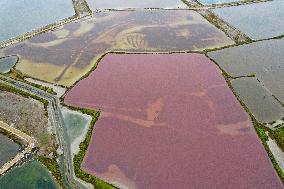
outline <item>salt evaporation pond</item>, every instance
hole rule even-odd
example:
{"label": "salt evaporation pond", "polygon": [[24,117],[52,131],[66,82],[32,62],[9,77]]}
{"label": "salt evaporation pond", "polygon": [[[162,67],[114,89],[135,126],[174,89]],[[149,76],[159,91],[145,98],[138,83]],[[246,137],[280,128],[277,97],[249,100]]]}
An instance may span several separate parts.
{"label": "salt evaporation pond", "polygon": [[0,152],[0,168],[8,161],[13,158],[15,157],[18,152],[20,148],[20,146],[15,143],[10,139],[7,136],[3,135],[0,132],[0,145],[1,143]]}
{"label": "salt evaporation pond", "polygon": [[247,5],[228,7],[214,9],[213,12],[223,19],[237,28],[253,39],[260,39],[276,37],[284,34],[284,1],[282,0],[276,0],[267,2],[259,3],[255,3]]}
{"label": "salt evaporation pond", "polygon": [[[258,85],[262,86],[264,97],[268,92],[279,100],[271,99],[261,100],[261,98],[256,98],[252,101],[248,100],[251,107],[251,112],[257,116],[258,120],[267,122],[276,120],[270,120],[277,118],[277,121],[283,117],[284,107],[280,104],[284,102],[284,87],[283,83],[284,79],[284,61],[283,63],[284,55],[284,39],[276,39],[272,40],[262,41],[230,48],[223,49],[218,51],[208,53],[208,55],[218,63],[220,67],[233,77],[238,77],[242,76],[255,75],[259,82],[255,82],[255,89],[247,89],[244,85],[242,88],[244,89],[239,91],[245,99],[253,98],[254,95],[259,96]],[[263,113],[260,115],[260,110],[264,107],[275,107],[270,111],[270,115]],[[248,90],[255,93],[248,93]],[[250,86],[252,86],[251,82]]]}
{"label": "salt evaporation pond", "polygon": [[72,157],[79,152],[79,146],[80,144],[84,139],[86,135],[89,126],[92,119],[92,117],[86,114],[82,114],[81,112],[73,111],[63,106],[62,111],[63,117],[64,119],[65,127],[67,135],[67,141],[70,148],[71,154],[72,152]]}
{"label": "salt evaporation pond", "polygon": [[10,71],[10,69],[12,69],[17,62],[18,61],[18,57],[16,56],[9,56],[7,57],[0,57],[0,73],[6,73]]}
{"label": "salt evaporation pond", "polygon": [[248,108],[259,122],[266,123],[272,122],[276,120],[280,120],[284,115],[284,108],[272,95],[257,79],[258,78],[239,78],[231,81],[232,86],[237,94],[246,105]]}
{"label": "salt evaporation pond", "polygon": [[283,188],[282,184],[275,171],[254,129],[248,116],[234,96],[216,65],[203,55],[199,54],[130,54],[108,54],[100,63],[97,69],[68,92],[64,102],[70,105],[85,108],[101,109],[101,116],[96,124],[91,141],[82,165],[82,169],[119,187],[156,189],[157,188],[173,188],[186,189],[195,188]]}
{"label": "salt evaporation pond", "polygon": [[109,51],[132,51],[147,52],[152,51],[156,52],[181,51],[199,51],[205,49],[213,48],[235,44],[232,40],[196,12],[185,10],[157,10],[153,11],[119,11],[99,13],[95,13],[91,19],[83,20],[79,22],[67,24],[62,28],[56,31],[48,32],[21,43],[5,49],[5,55],[18,54],[21,59],[15,68],[23,73],[38,79],[67,86],[71,86],[91,69],[102,55]]}
{"label": "salt evaporation pond", "polygon": [[206,5],[211,4],[217,4],[228,3],[240,1],[241,0],[196,0],[199,2]]}
{"label": "salt evaporation pond", "polygon": [[74,15],[73,5],[71,0],[27,0],[0,0],[0,42],[17,36],[24,33],[41,27],[46,25],[71,16]]}
{"label": "salt evaporation pond", "polygon": [[[61,109],[64,121],[65,131],[66,129],[66,134],[65,141],[67,142],[68,148],[70,148],[69,153],[70,151],[69,157],[70,155],[70,162],[72,162],[72,167],[73,165],[73,161],[74,155],[78,153],[79,151],[79,146],[81,142],[85,139],[92,117],[83,113],[71,110],[65,107],[62,107]],[[72,168],[72,173],[74,176],[75,181],[76,179],[76,184],[81,188],[93,188],[91,184],[87,183],[76,177],[73,169]]]}
{"label": "salt evaporation pond", "polygon": [[156,1],[150,0],[142,0],[144,1],[138,0],[114,0],[110,1],[100,0],[87,0],[87,1],[89,5],[92,10],[101,9],[118,9],[137,8],[187,8],[186,4],[185,4],[180,0],[154,0]]}

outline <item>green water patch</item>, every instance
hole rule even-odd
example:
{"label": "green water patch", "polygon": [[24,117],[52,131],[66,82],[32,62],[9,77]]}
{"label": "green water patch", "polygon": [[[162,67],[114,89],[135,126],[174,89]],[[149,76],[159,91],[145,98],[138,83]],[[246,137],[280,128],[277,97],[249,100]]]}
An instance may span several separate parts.
{"label": "green water patch", "polygon": [[0,73],[6,73],[10,71],[17,62],[18,61],[18,57],[16,56],[9,56],[7,57],[3,57],[1,58],[0,56]]}
{"label": "green water patch", "polygon": [[283,152],[284,150],[284,127],[280,127],[282,128],[279,128],[275,130],[271,131],[271,133],[270,133],[273,138],[274,140],[275,138],[275,140],[278,145],[282,150]]}
{"label": "green water patch", "polygon": [[91,116],[75,111],[68,109],[64,107],[62,110],[64,121],[65,128],[67,132],[67,134],[68,142],[71,147],[71,152],[75,152],[74,153],[78,152],[79,148],[79,144],[84,140],[86,134],[92,118]]}
{"label": "green water patch", "polygon": [[74,15],[73,5],[71,0],[27,0],[29,1],[23,0],[0,0],[0,41],[2,41],[15,37],[19,35],[55,22],[57,21]]}
{"label": "green water patch", "polygon": [[278,36],[284,34],[284,21],[283,23],[284,15],[284,0],[275,0],[267,2],[260,3],[256,3],[247,5],[239,6],[226,7],[213,10],[213,12],[226,21],[243,32],[252,39],[259,39],[270,38]]}
{"label": "green water patch", "polygon": [[13,169],[5,174],[4,176],[0,177],[0,188],[11,189],[55,189],[60,188],[53,177],[43,165],[37,161],[30,161],[19,167]]}
{"label": "green water patch", "polygon": [[[70,161],[73,162],[74,155],[79,153],[80,147],[79,148],[80,143],[84,141],[86,137],[88,130],[92,120],[92,117],[86,114],[80,113],[82,112],[72,110],[65,107],[64,108],[63,106],[62,111],[64,122],[64,124],[66,132],[65,139],[67,142],[69,149],[70,147],[69,153]],[[79,186],[82,188],[90,188],[93,186],[88,183],[84,182],[86,181],[81,180],[75,176],[75,172],[76,171],[72,170],[74,176],[77,184]]]}
{"label": "green water patch", "polygon": [[17,153],[20,148],[20,146],[15,143],[10,139],[4,135],[0,134],[0,145],[1,143],[0,152],[0,168],[8,161],[16,156]]}
{"label": "green water patch", "polygon": [[67,129],[68,136],[71,142],[74,138],[76,138],[80,136],[80,135],[83,131],[86,126],[88,126],[89,121],[83,116],[79,113],[69,111],[67,112],[64,111],[64,119]]}

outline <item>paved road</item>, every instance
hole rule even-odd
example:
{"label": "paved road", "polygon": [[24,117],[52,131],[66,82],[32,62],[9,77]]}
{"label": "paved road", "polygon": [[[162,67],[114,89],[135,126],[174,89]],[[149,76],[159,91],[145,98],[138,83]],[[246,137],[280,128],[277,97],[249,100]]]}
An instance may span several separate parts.
{"label": "paved road", "polygon": [[0,175],[2,175],[12,167],[21,161],[27,156],[25,155],[32,153],[33,150],[36,146],[36,140],[28,135],[24,133],[19,130],[12,127],[0,121],[0,129],[2,129],[6,131],[7,132],[11,133],[21,140],[22,141],[24,141],[27,145],[24,150],[19,153],[11,160],[4,164],[2,168],[0,170]]}

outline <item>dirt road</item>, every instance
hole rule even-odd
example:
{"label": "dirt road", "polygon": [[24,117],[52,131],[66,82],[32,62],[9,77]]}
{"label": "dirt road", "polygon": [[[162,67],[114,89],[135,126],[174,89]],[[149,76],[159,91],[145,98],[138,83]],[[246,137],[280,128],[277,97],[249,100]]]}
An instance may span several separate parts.
{"label": "dirt road", "polygon": [[4,130],[6,132],[10,133],[15,136],[19,139],[24,142],[26,146],[23,151],[19,152],[15,157],[3,165],[3,166],[0,170],[0,175],[2,175],[12,167],[26,157],[26,155],[30,154],[36,146],[36,140],[28,135],[22,132],[21,131],[10,126],[1,121],[0,122],[0,129]]}

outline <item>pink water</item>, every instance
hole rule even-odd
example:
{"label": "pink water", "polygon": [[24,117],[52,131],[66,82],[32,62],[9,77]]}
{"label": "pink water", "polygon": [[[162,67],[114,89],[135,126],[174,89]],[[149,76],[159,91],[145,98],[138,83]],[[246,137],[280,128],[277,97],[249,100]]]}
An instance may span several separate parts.
{"label": "pink water", "polygon": [[87,78],[79,82],[66,96],[65,103],[69,105],[90,108],[101,109],[102,113],[100,118],[96,124],[88,151],[82,165],[84,170],[118,186],[123,188],[156,189],[237,188],[283,188],[281,183],[268,157],[253,128],[248,116],[232,93],[215,64],[201,54],[140,55],[110,54],[103,59],[96,70]]}

